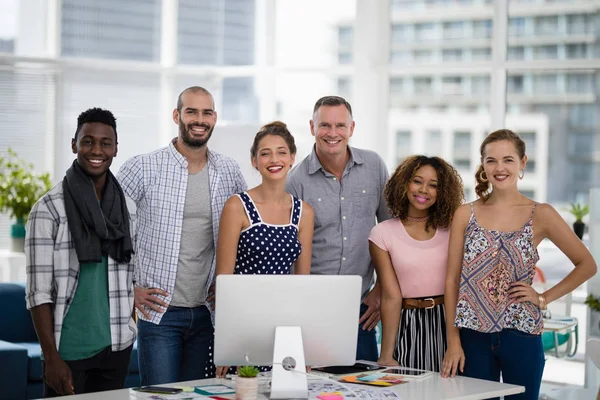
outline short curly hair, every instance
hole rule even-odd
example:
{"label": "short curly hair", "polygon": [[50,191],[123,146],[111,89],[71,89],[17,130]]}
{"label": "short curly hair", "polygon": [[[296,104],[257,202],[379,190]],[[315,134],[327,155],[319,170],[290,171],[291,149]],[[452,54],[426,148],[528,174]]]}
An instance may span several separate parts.
{"label": "short curly hair", "polygon": [[430,209],[430,217],[426,225],[426,229],[433,228],[449,228],[455,211],[464,202],[463,181],[455,168],[440,157],[430,157],[423,155],[414,155],[406,158],[396,169],[385,186],[384,195],[389,210],[392,217],[404,220],[408,215],[408,199],[407,195],[408,187],[417,170],[423,166],[429,165],[435,169],[438,177],[437,199]]}
{"label": "short curly hair", "polygon": [[112,127],[115,135],[115,141],[118,142],[118,139],[116,125],[116,119],[112,113],[108,110],[96,107],[81,112],[77,119],[77,125],[73,140],[77,142],[77,137],[82,127],[86,123],[101,123]]}

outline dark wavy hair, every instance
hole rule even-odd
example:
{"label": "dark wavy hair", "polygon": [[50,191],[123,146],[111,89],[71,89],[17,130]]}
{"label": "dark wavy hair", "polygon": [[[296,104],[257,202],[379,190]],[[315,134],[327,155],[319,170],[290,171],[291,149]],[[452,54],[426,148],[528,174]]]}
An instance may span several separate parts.
{"label": "dark wavy hair", "polygon": [[294,138],[288,129],[286,124],[280,121],[274,121],[261,127],[255,136],[253,143],[250,150],[251,156],[252,158],[256,158],[258,154],[258,147],[261,141],[264,137],[269,135],[278,136],[284,139],[288,147],[291,154],[296,154],[296,150],[297,151]]}
{"label": "dark wavy hair", "polygon": [[[481,160],[483,161],[484,153],[485,148],[488,144],[504,140],[511,141],[515,147],[521,161],[526,154],[526,144],[517,133],[507,129],[501,129],[491,133],[485,138],[480,147]],[[488,179],[485,175],[484,169],[482,164],[480,164],[477,169],[475,176],[476,181],[475,192],[480,199],[485,200],[489,197],[491,186]]]}
{"label": "dark wavy hair", "polygon": [[384,192],[384,197],[392,217],[404,220],[408,215],[408,187],[416,172],[420,167],[428,165],[434,168],[438,176],[437,199],[430,209],[430,217],[426,225],[426,229],[433,228],[449,228],[455,211],[464,202],[464,195],[462,179],[455,168],[440,157],[430,157],[423,155],[415,155],[406,158],[397,168],[386,184]]}

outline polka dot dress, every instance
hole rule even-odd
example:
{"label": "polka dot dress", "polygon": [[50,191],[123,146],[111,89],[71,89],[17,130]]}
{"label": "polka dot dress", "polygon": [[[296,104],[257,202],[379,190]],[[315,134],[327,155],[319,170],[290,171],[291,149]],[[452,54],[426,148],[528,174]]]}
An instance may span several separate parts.
{"label": "polka dot dress", "polygon": [[294,263],[297,259],[301,252],[301,244],[298,238],[298,226],[301,214],[301,201],[292,196],[292,209],[289,225],[274,225],[263,222],[257,208],[248,194],[245,192],[238,195],[243,204],[251,224],[248,228],[241,232],[238,245],[234,274],[290,274]]}
{"label": "polka dot dress", "polygon": [[[298,238],[298,226],[301,214],[301,201],[292,196],[292,209],[289,225],[274,225],[263,222],[256,206],[248,194],[245,192],[238,195],[243,204],[251,225],[241,233],[239,240],[234,274],[291,274],[293,265],[301,252],[301,244]],[[272,367],[258,367],[261,372],[270,371]],[[233,367],[227,372],[235,375],[237,369]]]}

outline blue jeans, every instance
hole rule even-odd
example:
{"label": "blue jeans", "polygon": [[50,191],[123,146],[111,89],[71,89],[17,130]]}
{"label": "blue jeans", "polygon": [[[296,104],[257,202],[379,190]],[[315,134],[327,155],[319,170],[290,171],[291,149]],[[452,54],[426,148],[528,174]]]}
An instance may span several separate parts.
{"label": "blue jeans", "polygon": [[460,332],[461,343],[465,356],[464,376],[493,381],[500,381],[500,374],[504,383],[526,386],[525,392],[517,395],[508,396],[504,398],[514,400],[538,400],[545,361],[541,336],[526,333],[512,329],[505,329],[499,332],[491,333],[482,333],[470,329],[462,328]]}
{"label": "blue jeans", "polygon": [[204,306],[193,308],[169,307],[163,316],[159,325],[141,320],[138,321],[138,351],[141,385],[155,385],[214,377],[215,369],[212,359],[212,351],[214,340],[214,331],[209,310]]}
{"label": "blue jeans", "polygon": [[[359,324],[358,330],[357,351],[356,356],[356,360],[365,360],[377,362],[378,358],[378,352],[376,334],[376,328],[374,328],[370,331],[362,329],[362,324]],[[360,311],[361,318],[368,308],[366,304],[361,304]]]}

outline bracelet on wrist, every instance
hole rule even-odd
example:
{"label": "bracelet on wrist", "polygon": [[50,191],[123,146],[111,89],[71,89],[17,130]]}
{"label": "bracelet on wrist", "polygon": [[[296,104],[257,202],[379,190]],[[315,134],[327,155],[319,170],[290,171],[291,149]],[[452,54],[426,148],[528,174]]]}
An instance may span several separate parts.
{"label": "bracelet on wrist", "polygon": [[543,293],[539,293],[541,294],[538,294],[538,298],[539,306],[540,310],[544,311],[547,310],[547,302],[544,294]]}

